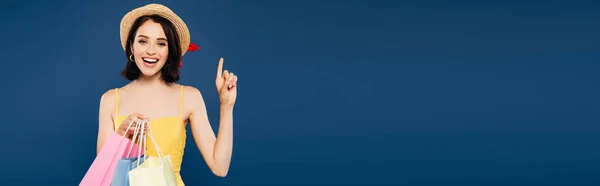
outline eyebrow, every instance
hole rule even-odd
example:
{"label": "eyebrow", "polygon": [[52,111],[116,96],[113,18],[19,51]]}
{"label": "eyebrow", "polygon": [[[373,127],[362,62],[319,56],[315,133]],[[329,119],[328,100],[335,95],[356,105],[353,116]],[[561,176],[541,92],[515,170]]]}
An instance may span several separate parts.
{"label": "eyebrow", "polygon": [[[159,38],[156,40],[160,40],[167,41],[167,39],[165,38]],[[137,36],[139,37],[150,38],[148,36],[142,35]]]}

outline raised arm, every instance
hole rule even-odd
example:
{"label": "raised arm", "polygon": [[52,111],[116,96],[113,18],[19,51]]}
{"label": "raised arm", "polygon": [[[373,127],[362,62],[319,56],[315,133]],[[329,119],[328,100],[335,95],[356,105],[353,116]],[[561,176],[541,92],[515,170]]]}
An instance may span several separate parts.
{"label": "raised arm", "polygon": [[192,87],[185,87],[189,93],[191,110],[190,123],[193,135],[196,143],[207,164],[214,174],[221,177],[225,177],[229,170],[232,153],[233,139],[233,109],[237,94],[237,76],[230,72],[222,70],[223,62],[223,58],[221,58],[217,68],[217,76],[215,81],[220,100],[220,120],[217,138],[212,129],[207,116],[206,107],[200,91]]}
{"label": "raised arm", "polygon": [[206,107],[202,96],[199,90],[192,87],[187,86],[184,88],[188,98],[186,102],[190,105],[191,113],[189,118],[193,136],[198,148],[211,171],[217,176],[224,177],[227,175],[229,168],[232,154],[233,138],[233,106],[226,106],[222,105],[220,109],[220,120],[217,138],[210,124],[207,115]]}

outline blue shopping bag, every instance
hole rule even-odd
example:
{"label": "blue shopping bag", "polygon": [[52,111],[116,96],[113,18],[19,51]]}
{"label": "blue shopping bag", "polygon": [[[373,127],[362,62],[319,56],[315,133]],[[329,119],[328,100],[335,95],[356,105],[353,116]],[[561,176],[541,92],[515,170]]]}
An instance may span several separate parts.
{"label": "blue shopping bag", "polygon": [[[138,157],[133,157],[135,158],[124,158],[117,161],[112,181],[111,186],[129,186],[129,177],[128,172],[132,170],[137,167],[138,163],[138,161],[137,163]],[[139,164],[141,164],[144,162],[145,158],[141,158],[138,160],[140,160]]]}

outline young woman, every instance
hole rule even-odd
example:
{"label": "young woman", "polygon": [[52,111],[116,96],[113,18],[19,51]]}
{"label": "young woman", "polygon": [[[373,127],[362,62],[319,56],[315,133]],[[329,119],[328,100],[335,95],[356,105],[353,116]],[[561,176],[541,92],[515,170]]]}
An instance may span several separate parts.
{"label": "young woman", "polygon": [[[188,29],[184,22],[167,7],[157,4],[150,4],[135,9],[125,15],[121,22],[121,41],[128,61],[121,74],[131,82],[122,87],[112,89],[102,94],[99,111],[99,128],[97,146],[97,151],[101,149],[111,131],[115,131],[120,134],[131,138],[132,128],[125,134],[128,124],[135,119],[147,119],[150,127],[159,147],[164,154],[171,156],[178,185],[184,185],[179,173],[182,161],[186,139],[186,124],[190,124],[193,137],[201,154],[209,167],[216,176],[225,177],[228,172],[232,151],[233,111],[237,90],[236,84],[237,76],[230,72],[222,70],[223,58],[218,63],[215,83],[220,99],[220,120],[218,134],[216,138],[207,117],[207,113],[201,92],[194,87],[177,84],[181,59],[190,45],[190,38]],[[153,144],[148,142],[146,154],[150,156],[158,156]]]}

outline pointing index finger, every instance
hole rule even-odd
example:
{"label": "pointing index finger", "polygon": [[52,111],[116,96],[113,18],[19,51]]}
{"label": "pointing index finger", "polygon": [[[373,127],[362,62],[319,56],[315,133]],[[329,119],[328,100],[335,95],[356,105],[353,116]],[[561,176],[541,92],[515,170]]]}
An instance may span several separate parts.
{"label": "pointing index finger", "polygon": [[222,76],[222,71],[223,61],[223,57],[221,57],[218,64],[217,74],[217,78],[223,77]]}

